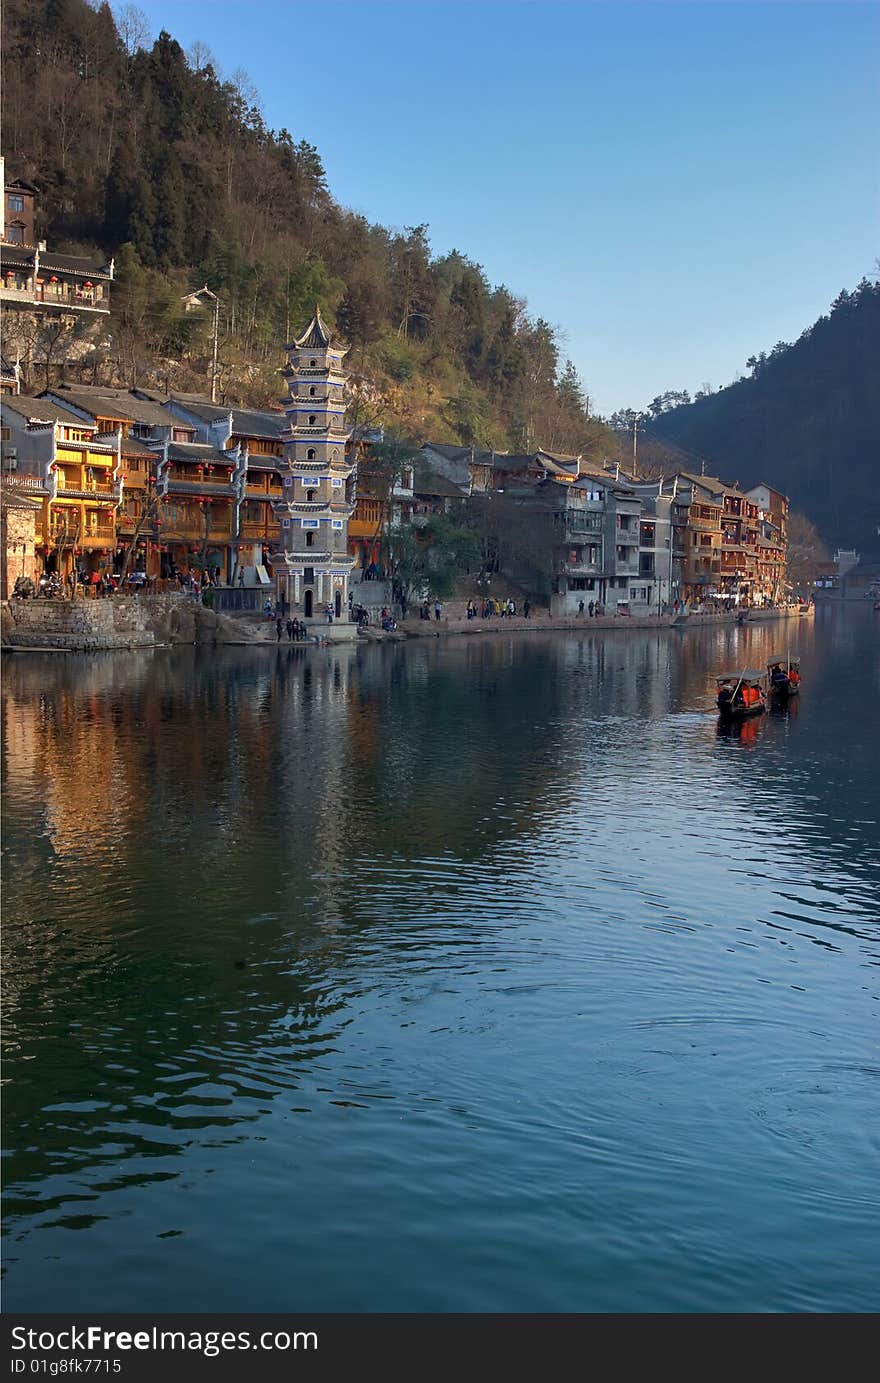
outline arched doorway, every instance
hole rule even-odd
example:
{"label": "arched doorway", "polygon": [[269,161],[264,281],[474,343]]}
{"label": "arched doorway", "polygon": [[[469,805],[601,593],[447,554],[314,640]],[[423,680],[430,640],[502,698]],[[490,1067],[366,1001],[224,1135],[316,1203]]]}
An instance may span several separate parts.
{"label": "arched doorway", "polygon": [[313,591],[309,588],[305,593],[304,602],[305,618],[311,618],[313,614]]}
{"label": "arched doorway", "polygon": [[335,596],[335,617],[340,620],[342,613],[342,595],[341,590],[337,590]]}

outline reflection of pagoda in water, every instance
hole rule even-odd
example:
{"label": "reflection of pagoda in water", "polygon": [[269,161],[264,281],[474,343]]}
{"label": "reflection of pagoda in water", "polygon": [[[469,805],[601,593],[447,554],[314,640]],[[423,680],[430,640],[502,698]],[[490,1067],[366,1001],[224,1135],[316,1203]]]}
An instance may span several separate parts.
{"label": "reflection of pagoda in water", "polygon": [[354,507],[353,466],[346,457],[347,430],[345,420],[347,375],[342,366],[347,347],[333,341],[316,304],[314,316],[302,334],[287,346],[288,365],[284,372],[290,397],[287,407],[290,428],[284,440],[284,460],[280,466],[285,498],[274,505],[281,525],[279,549],[270,556],[279,594],[286,597],[294,611],[307,619],[323,615],[326,606],[331,605],[335,619],[348,621],[348,578],[354,560],[347,552],[347,526]]}

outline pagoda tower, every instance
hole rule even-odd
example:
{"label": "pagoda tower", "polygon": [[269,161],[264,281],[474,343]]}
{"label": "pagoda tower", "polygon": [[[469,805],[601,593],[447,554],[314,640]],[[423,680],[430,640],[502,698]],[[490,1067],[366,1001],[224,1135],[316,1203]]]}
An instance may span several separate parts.
{"label": "pagoda tower", "polygon": [[278,550],[269,555],[279,595],[287,598],[292,611],[301,618],[326,620],[326,607],[331,606],[335,620],[349,621],[348,582],[355,559],[348,554],[348,521],[354,510],[354,464],[347,459],[346,444],[350,435],[345,423],[347,374],[342,363],[348,348],[333,340],[316,304],[313,318],[301,335],[286,347],[288,366],[282,371],[290,394],[286,406],[289,427],[284,437],[284,457],[279,463],[284,497],[273,505],[281,524]]}

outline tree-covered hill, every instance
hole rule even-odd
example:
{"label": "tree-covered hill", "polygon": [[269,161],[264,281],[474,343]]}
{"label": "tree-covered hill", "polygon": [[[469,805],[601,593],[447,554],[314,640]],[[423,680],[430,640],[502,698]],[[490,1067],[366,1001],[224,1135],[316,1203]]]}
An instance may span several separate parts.
{"label": "tree-covered hill", "polygon": [[40,189],[39,232],[57,249],[115,253],[118,267],[108,344],[83,362],[96,376],[130,384],[149,376],[180,388],[205,384],[206,324],[180,304],[185,292],[206,282],[221,298],[221,388],[228,399],[260,405],[276,398],[280,347],[309,315],[315,299],[350,344],[361,418],[393,424],[411,434],[505,449],[537,446],[599,457],[616,454],[617,438],[601,423],[590,418],[577,372],[561,360],[553,329],[507,288],[491,286],[481,267],[459,252],[433,256],[425,224],[397,230],[371,224],[339,205],[328,188],[319,152],[295,133],[265,127],[256,92],[243,73],[225,80],[202,44],[186,53],[167,32],[148,45],[144,19],[131,4],[117,10],[80,0],[4,0],[2,104],[7,176],[25,177]]}
{"label": "tree-covered hill", "polygon": [[706,459],[710,471],[748,487],[763,480],[791,496],[792,507],[812,520],[830,546],[854,547],[867,555],[880,552],[880,284],[865,280],[852,293],[842,292],[829,310],[792,345],[781,343],[747,362],[751,376],[688,404],[660,412],[650,423],[651,434]]}

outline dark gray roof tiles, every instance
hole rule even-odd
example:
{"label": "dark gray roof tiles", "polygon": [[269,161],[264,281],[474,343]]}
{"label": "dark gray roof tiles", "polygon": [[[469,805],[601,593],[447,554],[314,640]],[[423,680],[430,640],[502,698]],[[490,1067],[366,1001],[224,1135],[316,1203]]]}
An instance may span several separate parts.
{"label": "dark gray roof tiles", "polygon": [[466,493],[459,487],[438,472],[425,461],[416,459],[414,466],[414,474],[413,493],[433,496],[463,499]]}
{"label": "dark gray roof tiles", "polygon": [[41,422],[59,421],[69,425],[88,428],[89,424],[68,409],[50,399],[38,398],[21,394],[5,394],[0,399],[3,409],[11,409],[28,421]]}

